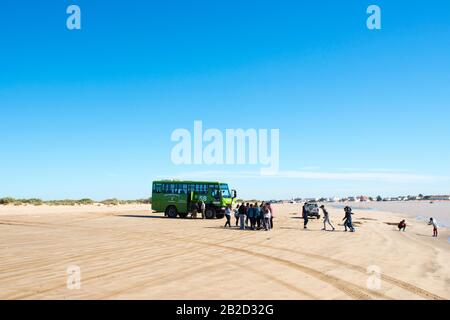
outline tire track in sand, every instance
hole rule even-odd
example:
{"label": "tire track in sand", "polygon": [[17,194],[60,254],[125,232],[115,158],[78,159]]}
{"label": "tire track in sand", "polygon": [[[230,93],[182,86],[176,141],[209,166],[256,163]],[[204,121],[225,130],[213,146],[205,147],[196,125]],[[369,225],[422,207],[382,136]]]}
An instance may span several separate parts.
{"label": "tire track in sand", "polygon": [[[117,274],[119,272],[132,270],[149,264],[169,259],[174,257],[192,253],[202,249],[202,247],[184,248],[182,253],[175,253],[167,254],[162,257],[159,257],[155,259],[145,260],[140,259],[138,263],[128,264],[124,266],[119,264],[119,268],[111,269],[109,267],[107,272],[103,272],[87,277],[82,277],[82,283],[93,280]],[[60,284],[48,287],[44,289],[31,293],[20,294],[8,298],[11,299],[24,299],[32,297],[36,295],[59,289],[62,289],[66,287],[65,281],[64,284]],[[125,238],[152,241],[150,242],[168,243],[160,239],[158,240],[153,238],[138,236],[135,234],[126,234]],[[184,237],[177,237],[176,239],[181,241],[181,244],[185,245],[193,243],[191,235]],[[160,232],[158,236],[164,236],[170,239],[174,239],[174,237]],[[228,241],[230,239],[222,239],[221,243]],[[46,227],[55,226],[52,224],[47,224]],[[83,231],[88,231],[84,228],[78,227],[83,229]],[[97,228],[89,228],[91,229],[100,230]],[[201,239],[205,239],[208,237],[204,237]],[[105,268],[101,267],[102,271]],[[201,244],[199,241],[197,245]],[[250,238],[250,235],[246,236]]]}
{"label": "tire track in sand", "polygon": [[[385,274],[381,273],[381,279],[391,284],[399,287],[409,292],[417,295],[427,299],[440,300],[446,300],[446,299],[414,285]],[[360,266],[336,259],[327,257],[321,255],[299,251],[291,249],[271,246],[265,246],[275,250],[279,250],[291,253],[295,253],[298,254],[315,259],[333,263],[342,266],[344,266],[352,270],[367,274],[367,270]]]}

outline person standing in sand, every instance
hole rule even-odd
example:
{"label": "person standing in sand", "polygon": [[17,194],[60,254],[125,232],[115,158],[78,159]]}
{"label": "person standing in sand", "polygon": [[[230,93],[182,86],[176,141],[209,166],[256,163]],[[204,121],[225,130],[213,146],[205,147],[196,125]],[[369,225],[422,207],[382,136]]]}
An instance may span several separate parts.
{"label": "person standing in sand", "polygon": [[192,210],[191,217],[192,218],[197,218],[197,214],[199,210],[199,207],[197,203],[195,201],[192,205],[191,212]]}
{"label": "person standing in sand", "polygon": [[331,224],[328,211],[325,209],[324,205],[321,205],[320,208],[322,209],[324,217],[323,218],[324,228],[321,230],[326,230],[326,226],[327,222],[331,227],[333,232],[335,229],[333,225]]}
{"label": "person standing in sand", "polygon": [[431,217],[428,223],[428,225],[433,225],[433,237],[437,237],[438,235],[438,226],[437,221],[433,218]]}
{"label": "person standing in sand", "polygon": [[247,228],[249,225],[249,214],[248,216],[249,212],[250,204],[247,202],[245,206],[246,207],[245,214],[246,214],[245,225]]}
{"label": "person standing in sand", "polygon": [[234,210],[235,221],[235,225],[237,228],[239,221],[239,210],[240,206],[238,203],[236,207]]}
{"label": "person standing in sand", "polygon": [[270,218],[271,216],[270,211],[267,205],[265,205],[263,211],[264,209],[264,219],[265,231],[270,231],[271,227],[270,222]]}
{"label": "person standing in sand", "polygon": [[241,230],[245,230],[245,221],[246,213],[247,209],[244,203],[242,203],[239,208],[239,214],[240,228]]}
{"label": "person standing in sand", "polygon": [[207,218],[205,216],[206,206],[204,202],[202,200],[200,203],[200,208],[202,216],[202,220],[203,219]]}
{"label": "person standing in sand", "polygon": [[265,207],[266,206],[264,201],[262,201],[260,205],[260,209],[261,213],[260,211],[261,219],[261,227],[265,229],[264,213]]}
{"label": "person standing in sand", "polygon": [[257,202],[254,204],[255,220],[255,227],[258,231],[260,229],[261,225],[261,214],[262,212],[260,207]]}
{"label": "person standing in sand", "polygon": [[272,208],[270,201],[268,204],[268,208],[270,212],[270,228],[273,229],[274,225],[273,226],[274,213],[273,206]]}
{"label": "person standing in sand", "polygon": [[[254,228],[254,211],[253,204],[250,204],[247,210],[247,218],[250,222],[250,229],[253,230]],[[247,221],[247,225],[248,227],[248,223]]]}
{"label": "person standing in sand", "polygon": [[305,202],[302,208],[302,216],[304,220],[304,229],[307,229],[307,225],[309,220],[308,215],[307,208],[306,210],[306,205],[307,203]]}

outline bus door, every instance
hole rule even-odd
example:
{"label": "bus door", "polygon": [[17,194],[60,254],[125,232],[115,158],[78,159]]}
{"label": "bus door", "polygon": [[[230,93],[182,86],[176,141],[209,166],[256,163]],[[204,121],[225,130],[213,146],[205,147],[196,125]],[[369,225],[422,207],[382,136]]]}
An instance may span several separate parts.
{"label": "bus door", "polygon": [[194,202],[195,204],[194,191],[188,191],[187,194],[186,208],[186,212],[192,212],[192,209]]}

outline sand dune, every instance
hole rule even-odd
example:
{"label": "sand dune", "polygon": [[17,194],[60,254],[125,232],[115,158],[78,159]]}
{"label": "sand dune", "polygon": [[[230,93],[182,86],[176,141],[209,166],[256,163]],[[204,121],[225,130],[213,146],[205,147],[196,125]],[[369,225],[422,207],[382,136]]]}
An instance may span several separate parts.
{"label": "sand dune", "polygon": [[[446,299],[450,298],[450,269],[449,230],[441,229],[439,238],[431,238],[431,228],[423,222],[407,218],[408,226],[406,233],[398,232],[393,224],[404,216],[380,211],[355,210],[356,233],[345,233],[340,225],[335,232],[321,231],[322,221],[310,220],[310,230],[302,230],[298,213],[300,205],[276,205],[275,229],[269,232],[259,231],[243,231],[223,228],[224,220],[166,219],[159,213],[152,213],[147,205],[58,207],[22,207],[0,206],[0,298],[5,299]],[[72,291],[67,288],[67,268],[72,264],[81,268],[81,289]],[[342,209],[330,208],[330,213],[335,226],[343,217]],[[367,271],[380,270],[380,288],[376,284],[377,277]]]}

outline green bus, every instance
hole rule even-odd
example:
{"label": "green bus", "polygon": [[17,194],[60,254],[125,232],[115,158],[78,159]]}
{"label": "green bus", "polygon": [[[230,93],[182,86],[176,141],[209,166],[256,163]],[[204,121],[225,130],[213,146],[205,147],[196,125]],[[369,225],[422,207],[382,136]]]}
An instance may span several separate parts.
{"label": "green bus", "polygon": [[159,212],[164,212],[166,216],[173,218],[178,217],[185,218],[191,210],[193,204],[203,201],[206,205],[205,217],[209,219],[217,218],[220,219],[224,217],[225,207],[230,204],[233,204],[236,197],[236,191],[228,189],[228,184],[219,182],[189,181],[167,180],[153,181],[152,194],[152,210]]}

